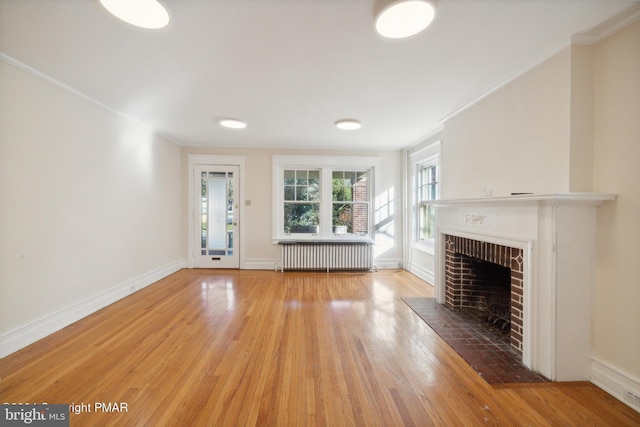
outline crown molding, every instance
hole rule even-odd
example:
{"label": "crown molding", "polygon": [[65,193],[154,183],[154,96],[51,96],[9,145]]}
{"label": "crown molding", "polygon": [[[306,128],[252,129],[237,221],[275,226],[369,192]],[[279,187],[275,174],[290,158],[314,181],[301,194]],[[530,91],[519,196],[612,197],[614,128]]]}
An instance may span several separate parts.
{"label": "crown molding", "polygon": [[632,6],[588,31],[574,35],[565,44],[558,46],[549,54],[540,58],[536,61],[504,78],[502,81],[485,91],[472,100],[461,106],[439,120],[439,124],[443,126],[449,120],[472,107],[509,84],[518,78],[524,75],[571,45],[593,45],[598,43],[638,21],[640,21],[640,2],[635,2]]}
{"label": "crown molding", "polygon": [[149,129],[151,133],[157,136],[180,146],[184,145],[179,141],[154,129],[148,124],[141,121],[113,108],[64,83],[2,52],[0,52],[0,60],[14,67],[63,91],[95,106],[109,112],[126,120],[132,122]]}
{"label": "crown molding", "polygon": [[571,39],[572,44],[579,45],[595,45],[610,37],[629,26],[640,20],[640,3],[635,3],[624,11],[603,22],[595,27],[582,33],[575,34]]}

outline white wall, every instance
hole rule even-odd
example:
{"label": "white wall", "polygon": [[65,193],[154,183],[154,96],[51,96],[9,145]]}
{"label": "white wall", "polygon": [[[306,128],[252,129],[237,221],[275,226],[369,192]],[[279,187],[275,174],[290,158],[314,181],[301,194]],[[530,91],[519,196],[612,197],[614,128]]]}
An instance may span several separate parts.
{"label": "white wall", "polygon": [[638,222],[640,209],[640,21],[597,45],[594,53],[595,109],[594,135],[595,153],[594,190],[612,192],[618,195],[617,200],[600,207],[598,221],[598,254],[596,266],[596,300],[594,316],[594,356],[602,362],[634,376],[640,387],[640,281],[637,270],[640,229]]}
{"label": "white wall", "polygon": [[571,91],[570,95],[571,111],[570,122],[569,187],[570,191],[578,192],[593,191],[594,137],[594,92],[593,69],[593,51],[592,46],[582,46],[578,45],[571,48]]}
{"label": "white wall", "polygon": [[546,61],[445,122],[442,150],[442,198],[483,197],[483,188],[491,188],[493,196],[504,196],[514,192],[550,193],[568,191],[569,187],[570,81],[570,49],[565,49]]}
{"label": "white wall", "polygon": [[[380,182],[375,183],[376,197],[390,201],[394,210],[393,219],[376,236],[376,244],[374,250],[375,264],[383,268],[398,268],[402,262],[402,157],[402,153],[398,151],[368,151],[364,152],[278,149],[248,149],[184,147],[182,151],[183,156],[182,163],[185,173],[183,177],[183,202],[185,219],[187,214],[188,176],[188,154],[199,154],[245,156],[245,181],[244,186],[246,194],[241,195],[241,208],[245,210],[241,232],[244,234],[243,267],[249,269],[275,268],[275,263],[280,261],[280,248],[273,244],[272,229],[272,155],[277,154],[344,156],[362,155],[373,156],[377,155],[381,157]],[[184,246],[186,255],[188,250],[185,235]],[[244,205],[246,200],[251,200],[251,206]],[[183,228],[187,232],[186,223]]]}
{"label": "white wall", "polygon": [[148,129],[75,94],[4,61],[0,63],[0,357],[128,293],[131,286],[144,286],[150,280],[179,268],[183,256],[182,243],[181,177],[180,146],[154,136]]}
{"label": "white wall", "polygon": [[[584,186],[590,184],[592,165],[584,147],[592,151],[592,141],[584,141],[585,128],[591,121],[571,127],[572,115],[582,118],[590,111],[585,107],[576,112],[571,107],[572,93],[575,99],[589,98],[580,92],[587,84],[572,83],[571,63],[581,61],[588,62],[588,53],[575,54],[567,47],[535,67],[447,120],[444,124],[444,130],[436,136],[441,142],[441,199],[484,197],[483,189],[489,189],[492,196],[506,196],[513,192],[550,193],[571,191],[575,187],[582,186],[578,191],[588,191]],[[435,274],[434,255],[411,247],[411,266],[415,273],[428,280]],[[432,143],[434,139],[430,139],[412,148],[409,155]],[[583,154],[581,158],[571,163],[572,151]],[[575,142],[570,144],[572,135]]]}

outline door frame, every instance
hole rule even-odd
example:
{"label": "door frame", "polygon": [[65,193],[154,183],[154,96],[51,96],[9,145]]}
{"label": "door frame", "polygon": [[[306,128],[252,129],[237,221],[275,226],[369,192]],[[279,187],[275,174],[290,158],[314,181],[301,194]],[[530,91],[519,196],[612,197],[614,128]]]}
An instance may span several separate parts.
{"label": "door frame", "polygon": [[245,157],[237,155],[219,155],[197,154],[188,154],[188,164],[187,175],[188,173],[187,202],[187,268],[194,268],[194,248],[195,242],[193,230],[195,222],[194,193],[195,178],[194,175],[196,165],[211,166],[238,166],[240,184],[239,193],[235,195],[239,208],[239,224],[237,230],[240,236],[239,249],[239,265],[240,269],[244,269],[244,261],[245,237],[244,228],[245,212],[243,199],[245,192],[245,184],[244,173]]}

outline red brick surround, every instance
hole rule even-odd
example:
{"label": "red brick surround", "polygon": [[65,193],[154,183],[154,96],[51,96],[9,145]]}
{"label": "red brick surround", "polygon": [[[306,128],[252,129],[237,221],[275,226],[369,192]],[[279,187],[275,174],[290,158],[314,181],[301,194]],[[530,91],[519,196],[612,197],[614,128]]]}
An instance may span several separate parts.
{"label": "red brick surround", "polygon": [[523,250],[519,249],[456,236],[445,235],[445,304],[453,308],[465,307],[476,304],[473,287],[478,285],[474,282],[476,273],[472,273],[473,269],[469,257],[503,266],[511,270],[511,296],[510,300],[511,322],[510,342],[512,347],[521,357],[523,349]]}

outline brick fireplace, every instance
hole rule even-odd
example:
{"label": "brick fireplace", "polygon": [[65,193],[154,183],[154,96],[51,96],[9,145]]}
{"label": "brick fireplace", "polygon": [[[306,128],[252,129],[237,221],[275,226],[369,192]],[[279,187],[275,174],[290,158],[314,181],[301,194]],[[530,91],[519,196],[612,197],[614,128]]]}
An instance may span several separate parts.
{"label": "brick fireplace", "polygon": [[497,315],[509,316],[509,336],[512,349],[522,358],[523,346],[523,280],[524,276],[523,249],[516,248],[450,235],[444,235],[445,255],[445,304],[453,308],[468,308]]}
{"label": "brick fireplace", "polygon": [[[597,207],[604,202],[615,199],[615,195],[591,193],[564,193],[541,195],[524,195],[470,199],[437,200],[431,203],[436,209],[437,226],[435,262],[435,294],[437,302],[455,307],[474,304],[481,307],[500,303],[501,298],[493,299],[499,285],[484,293],[488,280],[475,278],[480,275],[474,269],[484,262],[490,262],[508,270],[507,293],[511,322],[510,343],[528,368],[554,381],[588,380],[591,375],[592,360],[591,347],[591,320],[594,280],[593,267],[596,249],[596,221]],[[504,273],[494,270],[490,275],[499,276]]]}

